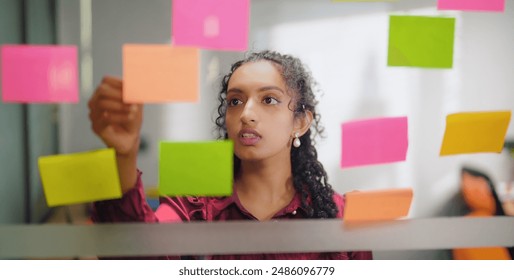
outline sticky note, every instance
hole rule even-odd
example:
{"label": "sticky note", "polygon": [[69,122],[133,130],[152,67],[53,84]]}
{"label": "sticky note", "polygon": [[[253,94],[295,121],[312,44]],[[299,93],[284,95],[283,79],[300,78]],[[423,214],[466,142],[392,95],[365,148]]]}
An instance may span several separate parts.
{"label": "sticky note", "polygon": [[392,220],[407,216],[409,211],[413,195],[413,192],[411,188],[407,188],[403,189],[391,189],[383,190],[361,191],[350,192],[345,194],[346,199],[345,204],[343,220],[346,222],[360,222],[379,221]]}
{"label": "sticky note", "polygon": [[379,118],[347,122],[342,124],[342,146],[341,167],[344,168],[366,165],[405,161],[408,147],[408,122],[407,117],[390,117],[388,118]]}
{"label": "sticky note", "polygon": [[248,44],[248,37],[250,6],[250,0],[174,0],[172,3],[172,43],[177,46],[195,46],[200,48],[231,51],[246,51]]}
{"label": "sticky note", "polygon": [[124,90],[123,101],[129,103],[152,103],[175,102],[196,102],[199,98],[199,50],[195,48],[181,47],[175,47],[167,45],[139,45],[127,44],[123,46],[123,68]]}
{"label": "sticky note", "polygon": [[78,88],[77,46],[28,45],[2,45],[1,51],[2,101],[8,103],[77,103],[79,99]]}
{"label": "sticky note", "polygon": [[103,200],[120,198],[122,194],[116,162],[114,149],[103,149],[99,150],[79,153],[47,156],[40,157],[38,160],[39,169],[43,187],[47,203],[50,207]]}
{"label": "sticky note", "polygon": [[159,181],[158,186],[160,195],[179,196],[193,195],[196,196],[228,196],[232,194],[233,184],[233,143],[230,141],[209,141],[207,142],[161,142],[160,147],[159,170]]}
{"label": "sticky note", "polygon": [[403,66],[433,68],[452,68],[453,64],[454,35],[455,25],[455,18],[416,16],[390,16],[389,44],[388,49],[388,66]]}
{"label": "sticky note", "polygon": [[182,220],[175,210],[174,210],[167,204],[160,204],[158,208],[156,209],[155,214],[160,224],[161,223],[171,223],[182,222]]}
{"label": "sticky note", "polygon": [[437,6],[438,10],[450,10],[473,11],[477,11],[498,12],[503,12],[505,7],[505,0],[438,0]]}
{"label": "sticky note", "polygon": [[330,0],[333,2],[388,2],[395,1],[397,0]]}
{"label": "sticky note", "polygon": [[446,119],[446,127],[442,145],[440,151],[440,155],[447,155],[471,153],[491,152],[500,153],[502,149],[511,116],[511,111],[495,111],[491,112],[468,112],[452,114],[448,115]]}

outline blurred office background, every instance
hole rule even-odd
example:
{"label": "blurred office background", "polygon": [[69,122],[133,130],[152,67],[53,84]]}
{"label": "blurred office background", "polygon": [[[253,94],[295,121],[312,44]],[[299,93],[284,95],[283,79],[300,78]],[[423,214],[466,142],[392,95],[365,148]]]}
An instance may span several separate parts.
{"label": "blurred office background", "polygon": [[[514,160],[506,149],[500,154],[475,154],[440,157],[439,152],[445,128],[445,119],[448,114],[469,111],[514,110],[514,32],[514,6],[509,0],[504,13],[437,11],[435,0],[407,0],[394,2],[334,3],[328,0],[252,0],[248,51],[271,49],[298,56],[308,65],[319,85],[319,106],[326,137],[318,141],[319,156],[329,175],[329,181],[339,193],[357,190],[413,187],[415,196],[408,218],[423,218],[453,215],[458,206],[460,168],[466,164],[489,174],[496,186],[505,186],[514,179]],[[42,155],[85,151],[105,147],[90,129],[87,101],[104,75],[122,76],[122,45],[128,43],[166,44],[171,42],[171,0],[0,0],[0,44],[69,44],[79,46],[81,92],[79,104],[43,105],[0,104],[0,223],[37,223],[45,220],[52,211],[46,207],[37,169],[37,158]],[[245,53],[201,50],[200,102],[193,104],[146,104],[142,136],[145,145],[140,154],[139,163],[147,189],[157,186],[158,141],[190,141],[214,139],[214,120],[221,77],[237,59],[244,57]],[[456,18],[453,69],[428,69],[387,66],[389,15],[442,15]],[[407,115],[409,123],[409,146],[406,162],[343,169],[339,166],[341,151],[341,123],[357,119]],[[422,251],[400,252],[376,252],[378,259],[436,259],[449,257],[446,251]],[[514,140],[514,122],[510,122],[506,140]]]}

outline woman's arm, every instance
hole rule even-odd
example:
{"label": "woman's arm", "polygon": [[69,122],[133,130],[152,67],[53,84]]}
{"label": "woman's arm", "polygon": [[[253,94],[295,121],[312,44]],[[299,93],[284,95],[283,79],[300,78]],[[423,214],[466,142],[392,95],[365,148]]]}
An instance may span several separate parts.
{"label": "woman's arm", "polygon": [[101,83],[96,89],[88,104],[90,112],[89,116],[94,133],[105,143],[107,147],[113,148],[116,152],[116,156],[120,181],[123,193],[126,193],[136,185],[137,174],[137,157],[139,149],[140,133],[143,116],[143,106],[140,104],[128,104],[123,102],[123,84],[120,79],[112,77],[104,77]]}

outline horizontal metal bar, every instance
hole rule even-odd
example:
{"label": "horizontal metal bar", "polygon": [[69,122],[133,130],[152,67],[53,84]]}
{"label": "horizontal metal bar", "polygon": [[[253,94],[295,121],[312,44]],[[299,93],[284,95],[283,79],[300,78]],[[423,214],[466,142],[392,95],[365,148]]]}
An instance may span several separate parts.
{"label": "horizontal metal bar", "polygon": [[133,223],[84,225],[0,225],[0,258],[49,258],[95,256],[115,257],[126,256],[197,255],[296,252],[328,252],[366,250],[379,251],[440,249],[502,246],[507,247],[514,246],[514,217],[491,217],[485,218],[456,217],[446,218],[417,219],[347,225],[338,219],[322,220],[299,220],[258,222],[248,221],[200,222],[165,224],[137,224]]}

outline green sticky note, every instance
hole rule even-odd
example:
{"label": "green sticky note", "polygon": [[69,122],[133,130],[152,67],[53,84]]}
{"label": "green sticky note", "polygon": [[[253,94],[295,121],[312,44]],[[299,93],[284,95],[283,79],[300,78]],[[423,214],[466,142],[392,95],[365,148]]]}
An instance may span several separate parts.
{"label": "green sticky note", "polygon": [[39,170],[47,203],[50,207],[103,200],[120,198],[122,194],[116,162],[114,149],[102,149],[100,150],[63,155],[43,156],[38,159]]}
{"label": "green sticky note", "polygon": [[228,196],[232,194],[233,174],[233,143],[230,141],[212,141],[208,142],[160,142],[160,149],[159,180],[158,186],[160,195],[179,196]]}
{"label": "green sticky note", "polygon": [[453,64],[454,35],[455,27],[455,18],[416,16],[390,16],[389,46],[388,51],[388,66],[404,66],[434,68],[452,68]]}

